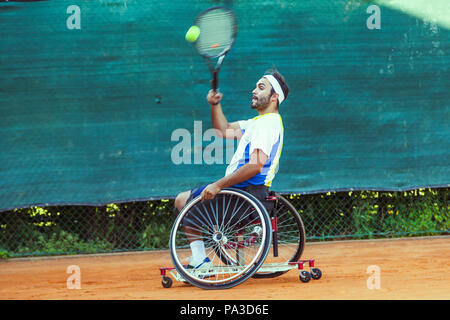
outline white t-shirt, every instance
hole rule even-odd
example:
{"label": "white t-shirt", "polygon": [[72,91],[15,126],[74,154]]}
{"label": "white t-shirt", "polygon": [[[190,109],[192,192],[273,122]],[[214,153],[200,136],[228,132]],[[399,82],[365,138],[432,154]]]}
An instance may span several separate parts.
{"label": "white t-shirt", "polygon": [[234,186],[243,187],[250,185],[265,185],[270,187],[277,171],[283,143],[283,138],[284,130],[281,116],[277,113],[268,113],[251,119],[238,122],[243,134],[240,140],[236,151],[231,161],[226,170],[226,176],[234,172],[250,160],[250,156],[254,150],[259,149],[266,154],[268,158],[261,172],[248,180]]}

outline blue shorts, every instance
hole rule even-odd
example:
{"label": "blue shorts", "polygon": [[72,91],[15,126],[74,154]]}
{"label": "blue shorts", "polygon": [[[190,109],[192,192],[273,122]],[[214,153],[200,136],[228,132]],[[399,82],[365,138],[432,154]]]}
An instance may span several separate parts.
{"label": "blue shorts", "polygon": [[[189,200],[190,200],[200,195],[202,192],[209,184],[206,184],[201,186],[190,190],[190,196]],[[233,186],[233,188],[237,188],[235,187]],[[244,188],[240,188],[238,189],[242,189]]]}

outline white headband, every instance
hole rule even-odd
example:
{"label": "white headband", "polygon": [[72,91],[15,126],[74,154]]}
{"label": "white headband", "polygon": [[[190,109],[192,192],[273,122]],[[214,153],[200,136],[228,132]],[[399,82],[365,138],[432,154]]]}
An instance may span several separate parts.
{"label": "white headband", "polygon": [[282,89],[278,81],[274,76],[270,75],[265,75],[264,78],[265,78],[269,81],[273,88],[275,92],[279,95],[278,100],[280,105],[283,101],[284,101],[285,97]]}

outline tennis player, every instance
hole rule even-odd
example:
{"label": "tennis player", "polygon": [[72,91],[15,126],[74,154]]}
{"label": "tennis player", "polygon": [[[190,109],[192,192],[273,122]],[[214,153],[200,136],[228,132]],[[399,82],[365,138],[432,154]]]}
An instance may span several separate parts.
{"label": "tennis player", "polygon": [[[175,200],[175,213],[179,213],[190,200],[200,195],[203,200],[213,199],[222,188],[230,187],[243,189],[253,195],[264,204],[266,198],[269,194],[269,189],[276,174],[282,149],[284,132],[281,115],[279,113],[279,106],[288,97],[289,89],[284,78],[277,70],[271,70],[258,80],[252,94],[251,108],[257,111],[258,115],[251,119],[229,123],[222,110],[221,102],[223,95],[210,90],[206,98],[211,107],[211,113],[212,123],[217,135],[226,139],[240,139],[238,147],[231,161],[226,170],[225,176],[219,180],[179,194]],[[185,226],[185,231],[189,238],[192,255],[189,265],[190,268],[198,268],[209,267],[211,263],[206,253],[204,243],[195,236],[199,236],[198,231],[193,230],[189,226]]]}

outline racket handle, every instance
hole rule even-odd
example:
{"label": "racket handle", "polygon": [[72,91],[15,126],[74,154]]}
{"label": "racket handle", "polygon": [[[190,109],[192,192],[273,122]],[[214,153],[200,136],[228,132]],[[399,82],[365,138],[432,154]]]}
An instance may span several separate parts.
{"label": "racket handle", "polygon": [[212,86],[212,90],[215,92],[217,91],[218,85],[218,72],[219,71],[215,70],[212,75],[211,86]]}

